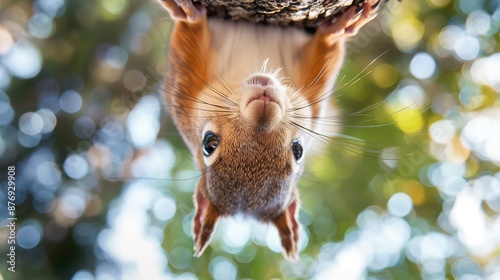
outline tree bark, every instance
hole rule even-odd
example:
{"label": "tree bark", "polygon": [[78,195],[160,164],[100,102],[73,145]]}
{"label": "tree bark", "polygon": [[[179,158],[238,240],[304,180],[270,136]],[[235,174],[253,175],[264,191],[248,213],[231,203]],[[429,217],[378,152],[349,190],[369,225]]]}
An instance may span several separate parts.
{"label": "tree bark", "polygon": [[[368,0],[274,0],[270,1],[262,0],[192,0],[196,3],[200,3],[207,8],[209,16],[214,16],[226,19],[237,20],[241,20],[271,25],[303,27],[310,28],[315,28],[322,22],[344,12],[348,7],[355,5],[360,6]],[[379,0],[386,3],[389,0]]]}

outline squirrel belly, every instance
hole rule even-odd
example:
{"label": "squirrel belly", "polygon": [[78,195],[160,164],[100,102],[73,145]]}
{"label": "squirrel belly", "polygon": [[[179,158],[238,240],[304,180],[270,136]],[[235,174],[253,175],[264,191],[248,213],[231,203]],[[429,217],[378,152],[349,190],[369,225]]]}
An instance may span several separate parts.
{"label": "squirrel belly", "polygon": [[218,19],[208,19],[208,24],[212,34],[211,48],[216,51],[214,54],[214,68],[221,76],[226,81],[243,81],[251,75],[255,73],[272,73],[279,70],[279,76],[285,78],[296,87],[300,87],[300,60],[304,57],[301,52],[306,44],[313,36],[300,29],[266,26],[243,22],[229,22]]}

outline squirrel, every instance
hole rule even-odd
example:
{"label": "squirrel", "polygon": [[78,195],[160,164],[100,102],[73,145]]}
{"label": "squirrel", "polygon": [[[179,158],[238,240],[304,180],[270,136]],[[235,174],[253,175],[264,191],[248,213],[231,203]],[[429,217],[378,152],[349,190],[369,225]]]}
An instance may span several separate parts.
{"label": "squirrel", "polygon": [[303,169],[303,160],[313,136],[321,128],[319,120],[332,110],[328,100],[334,82],[344,59],[346,38],[356,35],[359,29],[375,17],[382,0],[367,0],[360,6],[352,6],[341,14],[322,23],[313,35],[297,28],[270,26],[207,17],[206,8],[186,0],[158,0],[175,22],[171,35],[168,56],[169,65],[165,77],[163,87],[167,108],[185,143],[188,147],[201,174],[194,193],[195,210],[192,229],[194,244],[194,256],[200,257],[210,242],[217,222],[220,218],[241,213],[263,222],[274,224],[278,230],[285,258],[292,261],[298,259],[297,247],[299,235],[298,211],[300,207],[297,182]]}

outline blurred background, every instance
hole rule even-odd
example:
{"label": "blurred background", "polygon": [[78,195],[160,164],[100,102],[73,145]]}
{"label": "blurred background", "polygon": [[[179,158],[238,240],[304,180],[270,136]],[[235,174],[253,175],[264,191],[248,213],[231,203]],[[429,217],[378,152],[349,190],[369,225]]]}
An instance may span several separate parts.
{"label": "blurred background", "polygon": [[[339,78],[335,101],[342,110],[343,135],[327,143],[320,154],[308,160],[304,175],[299,185],[302,204],[301,219],[300,261],[294,265],[283,259],[277,233],[274,228],[240,218],[228,219],[219,224],[213,242],[199,259],[193,257],[190,229],[193,212],[192,194],[198,175],[188,152],[165,111],[158,89],[166,63],[166,44],[172,24],[166,13],[152,0],[97,0],[81,1],[59,0],[0,0],[0,202],[0,279],[71,279],[75,280],[142,279],[452,279],[500,279],[500,45],[500,0],[462,0],[390,1],[380,12],[376,21],[367,26],[350,42],[347,60]],[[15,166],[17,234],[16,273],[8,271],[7,185],[8,166]]]}

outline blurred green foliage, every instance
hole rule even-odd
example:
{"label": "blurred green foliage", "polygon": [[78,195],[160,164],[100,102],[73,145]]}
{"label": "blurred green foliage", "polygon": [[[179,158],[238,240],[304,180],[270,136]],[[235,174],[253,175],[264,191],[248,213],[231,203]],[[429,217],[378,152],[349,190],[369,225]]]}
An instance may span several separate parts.
{"label": "blurred green foliage", "polygon": [[[301,261],[293,264],[283,260],[277,234],[273,228],[240,218],[222,222],[212,243],[200,258],[193,258],[190,228],[193,212],[192,193],[197,177],[190,155],[164,109],[158,89],[166,64],[166,47],[172,22],[155,1],[122,0],[66,1],[62,0],[0,1],[0,185],[7,186],[7,166],[16,166],[16,210],[17,224],[16,273],[8,272],[9,263],[0,262],[0,279],[267,279],[276,278],[299,279],[500,279],[500,209],[500,121],[498,96],[500,91],[499,55],[500,1],[437,0],[390,2],[379,12],[378,20],[365,27],[349,44],[348,55],[335,90],[335,100],[342,113],[342,135],[322,144],[319,153],[307,159],[307,168],[300,182],[302,235]],[[8,229],[2,226],[0,237],[1,255],[6,257]],[[1,208],[2,224],[10,216]],[[7,201],[6,191],[0,197],[2,207]]]}

